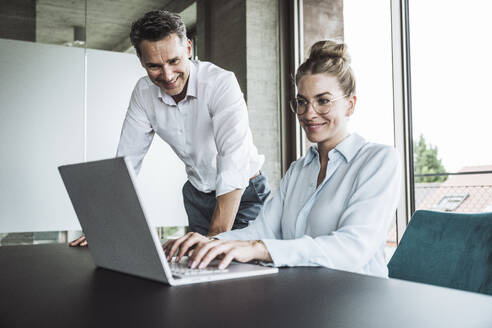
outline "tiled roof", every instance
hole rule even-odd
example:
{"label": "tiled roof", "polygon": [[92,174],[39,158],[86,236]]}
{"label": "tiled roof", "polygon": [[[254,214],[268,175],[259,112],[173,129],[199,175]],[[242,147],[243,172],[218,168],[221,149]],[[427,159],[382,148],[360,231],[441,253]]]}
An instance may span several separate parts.
{"label": "tiled roof", "polygon": [[[472,174],[468,175],[456,175],[450,176],[444,183],[419,183],[415,184],[415,193],[416,209],[443,210],[447,207],[448,211],[464,213],[472,213],[488,211],[492,211],[492,174]],[[485,165],[483,166],[472,166],[463,168],[458,172],[488,171],[492,171],[492,165]],[[453,204],[458,206],[451,210]],[[451,205],[442,207],[444,205]]]}

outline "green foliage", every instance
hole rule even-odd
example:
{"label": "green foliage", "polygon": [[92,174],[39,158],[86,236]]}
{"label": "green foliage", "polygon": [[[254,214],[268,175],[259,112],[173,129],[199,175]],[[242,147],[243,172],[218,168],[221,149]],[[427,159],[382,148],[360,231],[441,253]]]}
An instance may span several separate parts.
{"label": "green foliage", "polygon": [[[438,159],[438,150],[436,146],[428,145],[427,144],[422,134],[417,142],[414,141],[413,149],[414,151],[414,171],[416,175],[419,174],[445,173],[445,170],[442,164],[440,159]],[[427,176],[425,177],[415,177],[415,183],[430,182],[443,182],[448,178],[445,176]]]}
{"label": "green foliage", "polygon": [[173,226],[169,227],[157,227],[157,233],[158,235],[161,240],[168,239],[169,237],[174,238],[183,235],[185,231],[185,227]]}
{"label": "green foliage", "polygon": [[166,237],[171,236],[175,234],[179,231],[180,227],[173,226],[171,227],[163,227],[163,235]]}

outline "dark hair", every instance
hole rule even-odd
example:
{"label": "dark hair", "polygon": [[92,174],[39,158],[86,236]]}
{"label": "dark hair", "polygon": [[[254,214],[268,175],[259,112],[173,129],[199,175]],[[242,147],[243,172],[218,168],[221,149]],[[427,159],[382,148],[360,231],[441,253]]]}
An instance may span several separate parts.
{"label": "dark hair", "polygon": [[132,23],[130,35],[130,40],[140,58],[141,55],[139,47],[140,43],[144,40],[151,41],[159,41],[174,33],[178,35],[183,42],[187,40],[185,24],[179,15],[163,10],[154,10],[146,13],[143,17]]}
{"label": "dark hair", "polygon": [[296,86],[302,77],[307,74],[327,73],[336,77],[342,89],[346,95],[355,95],[356,88],[355,77],[350,65],[351,60],[348,51],[347,46],[344,42],[332,40],[317,41],[310,49],[309,56],[304,63],[299,66],[295,78]]}

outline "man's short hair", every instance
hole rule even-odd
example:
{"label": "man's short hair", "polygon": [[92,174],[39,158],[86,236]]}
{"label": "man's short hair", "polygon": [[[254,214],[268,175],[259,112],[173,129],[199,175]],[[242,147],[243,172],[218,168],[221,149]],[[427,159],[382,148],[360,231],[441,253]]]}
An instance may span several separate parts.
{"label": "man's short hair", "polygon": [[185,24],[179,15],[163,10],[154,10],[146,13],[143,17],[132,23],[130,35],[130,40],[140,58],[141,54],[139,47],[140,44],[143,40],[152,41],[152,42],[161,40],[174,33],[178,35],[183,42],[187,40]]}

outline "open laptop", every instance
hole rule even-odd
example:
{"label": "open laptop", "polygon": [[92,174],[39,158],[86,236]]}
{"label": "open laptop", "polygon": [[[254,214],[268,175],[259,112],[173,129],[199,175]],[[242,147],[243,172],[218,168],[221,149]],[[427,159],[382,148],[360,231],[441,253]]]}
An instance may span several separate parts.
{"label": "open laptop", "polygon": [[155,229],[149,221],[136,185],[136,176],[130,163],[123,157],[70,165],[60,166],[59,170],[75,211],[89,243],[89,248],[95,263],[99,267],[117,271],[173,285],[179,285],[276,273],[279,269],[260,265],[237,263],[233,262],[224,270],[219,270],[216,263],[204,270],[194,269],[189,269],[185,263],[168,263]]}

